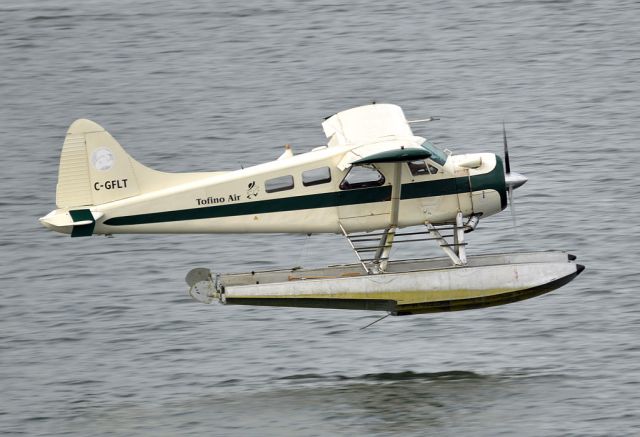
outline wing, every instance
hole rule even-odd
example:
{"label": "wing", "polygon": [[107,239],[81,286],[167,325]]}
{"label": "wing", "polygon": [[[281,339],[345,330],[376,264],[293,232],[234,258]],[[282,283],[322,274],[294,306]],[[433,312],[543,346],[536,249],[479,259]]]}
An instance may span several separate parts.
{"label": "wing", "polygon": [[342,170],[352,165],[388,162],[411,161],[431,157],[432,153],[422,146],[426,139],[414,135],[400,107],[392,104],[371,104],[340,112],[328,118],[322,125],[325,133],[329,140],[328,147],[346,146],[351,148],[337,166]]}

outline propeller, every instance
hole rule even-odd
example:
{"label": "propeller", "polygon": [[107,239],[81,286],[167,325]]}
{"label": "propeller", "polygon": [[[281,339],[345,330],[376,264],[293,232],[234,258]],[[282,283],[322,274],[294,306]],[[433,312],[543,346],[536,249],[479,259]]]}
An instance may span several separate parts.
{"label": "propeller", "polygon": [[521,186],[527,182],[528,178],[521,174],[516,172],[511,172],[506,131],[505,125],[503,121],[503,136],[504,152],[505,174],[505,183],[508,189],[508,200],[511,212],[514,228],[516,225],[516,218],[515,207],[513,199],[513,190]]}

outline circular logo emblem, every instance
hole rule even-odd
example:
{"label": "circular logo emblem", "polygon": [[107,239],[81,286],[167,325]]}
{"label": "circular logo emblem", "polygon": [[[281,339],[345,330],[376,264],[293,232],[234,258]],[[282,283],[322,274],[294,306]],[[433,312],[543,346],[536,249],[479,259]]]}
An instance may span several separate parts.
{"label": "circular logo emblem", "polygon": [[100,171],[106,171],[112,168],[115,162],[115,159],[112,153],[108,148],[103,147],[97,149],[93,152],[91,157],[91,161],[94,167],[95,168]]}

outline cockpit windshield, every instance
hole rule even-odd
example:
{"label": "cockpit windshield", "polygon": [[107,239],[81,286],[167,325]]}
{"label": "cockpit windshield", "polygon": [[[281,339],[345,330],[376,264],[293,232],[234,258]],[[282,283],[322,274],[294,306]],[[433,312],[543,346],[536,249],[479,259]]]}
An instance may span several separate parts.
{"label": "cockpit windshield", "polygon": [[446,153],[431,143],[426,140],[421,146],[431,153],[430,159],[431,159],[438,164],[444,166],[448,156]]}

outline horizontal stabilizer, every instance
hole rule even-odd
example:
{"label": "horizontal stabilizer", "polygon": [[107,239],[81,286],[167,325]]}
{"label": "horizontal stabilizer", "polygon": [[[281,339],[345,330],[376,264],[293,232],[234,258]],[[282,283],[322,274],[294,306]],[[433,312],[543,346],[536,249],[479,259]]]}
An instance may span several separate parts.
{"label": "horizontal stabilizer", "polygon": [[104,215],[102,212],[93,212],[88,209],[82,209],[69,211],[63,210],[55,210],[38,220],[46,227],[52,230],[62,233],[69,234],[73,237],[82,236],[88,236],[92,234],[96,221]]}

